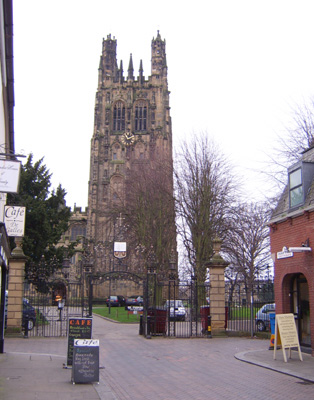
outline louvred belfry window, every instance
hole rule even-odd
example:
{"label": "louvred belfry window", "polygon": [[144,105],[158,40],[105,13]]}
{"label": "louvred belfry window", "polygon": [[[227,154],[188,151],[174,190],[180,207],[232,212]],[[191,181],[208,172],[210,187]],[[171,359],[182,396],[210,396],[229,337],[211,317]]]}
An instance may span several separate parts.
{"label": "louvred belfry window", "polygon": [[147,129],[147,107],[145,103],[140,102],[136,104],[135,109],[135,131],[146,131]]}
{"label": "louvred belfry window", "polygon": [[116,131],[123,131],[125,128],[125,107],[123,102],[119,101],[115,104],[114,108],[113,121],[113,130]]}

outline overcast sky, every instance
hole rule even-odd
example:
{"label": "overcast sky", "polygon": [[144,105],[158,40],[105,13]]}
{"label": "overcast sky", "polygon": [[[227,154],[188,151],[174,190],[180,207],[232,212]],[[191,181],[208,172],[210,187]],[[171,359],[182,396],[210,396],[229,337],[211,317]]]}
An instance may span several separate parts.
{"label": "overcast sky", "polygon": [[94,108],[102,41],[109,33],[116,38],[118,65],[122,58],[126,75],[131,52],[136,76],[142,59],[146,79],[151,73],[151,41],[159,31],[166,44],[172,125],[175,151],[182,138],[187,138],[193,133],[208,132],[235,166],[235,170],[245,175],[247,195],[257,199],[267,188],[258,171],[263,169],[266,155],[271,153],[277,135],[282,133],[291,121],[291,109],[314,95],[314,0],[260,0],[196,0],[192,1],[176,0],[143,1],[69,0],[14,0],[15,135],[16,153],[34,154],[35,162],[42,157],[52,175],[52,185],[55,189],[59,183],[67,190],[67,205],[87,206],[90,150],[90,142],[93,132]]}

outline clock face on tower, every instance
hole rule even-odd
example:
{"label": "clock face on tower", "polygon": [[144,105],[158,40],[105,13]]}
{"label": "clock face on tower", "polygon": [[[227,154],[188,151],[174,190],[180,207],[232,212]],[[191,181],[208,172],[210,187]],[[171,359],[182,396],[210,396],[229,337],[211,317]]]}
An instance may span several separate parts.
{"label": "clock face on tower", "polygon": [[121,140],[124,145],[129,146],[133,144],[135,140],[135,137],[133,133],[129,131],[127,132],[125,132],[122,136]]}

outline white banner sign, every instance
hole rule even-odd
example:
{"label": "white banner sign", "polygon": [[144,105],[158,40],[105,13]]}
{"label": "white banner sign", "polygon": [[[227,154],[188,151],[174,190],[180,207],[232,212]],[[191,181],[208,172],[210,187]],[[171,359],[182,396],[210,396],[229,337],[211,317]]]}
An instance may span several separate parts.
{"label": "white banner sign", "polygon": [[23,237],[24,235],[25,219],[26,209],[25,207],[15,206],[5,206],[4,211],[4,221],[5,223],[8,236],[19,237]]}
{"label": "white banner sign", "polygon": [[21,162],[17,161],[0,160],[0,192],[9,193],[17,193],[18,191],[18,187],[19,183],[20,175]]}
{"label": "white banner sign", "polygon": [[114,256],[117,258],[125,258],[126,256],[126,242],[114,242]]}

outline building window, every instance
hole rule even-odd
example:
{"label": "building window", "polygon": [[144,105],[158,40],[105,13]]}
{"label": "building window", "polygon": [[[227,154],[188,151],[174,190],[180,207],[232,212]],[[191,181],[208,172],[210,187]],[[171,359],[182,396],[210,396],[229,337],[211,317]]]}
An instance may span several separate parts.
{"label": "building window", "polygon": [[290,206],[291,208],[299,205],[303,203],[304,199],[303,193],[302,176],[302,170],[303,169],[299,168],[289,173],[289,180],[290,202]]}
{"label": "building window", "polygon": [[125,108],[123,102],[119,101],[115,104],[114,108],[113,123],[113,130],[116,131],[121,131],[125,129]]}
{"label": "building window", "polygon": [[113,160],[117,160],[117,153],[113,153]]}
{"label": "building window", "polygon": [[85,237],[86,235],[86,227],[82,225],[76,225],[72,227],[71,232],[71,241],[76,241],[76,240],[79,236],[81,237]]}
{"label": "building window", "polygon": [[147,129],[147,106],[143,103],[138,103],[135,108],[135,131],[146,131]]}

